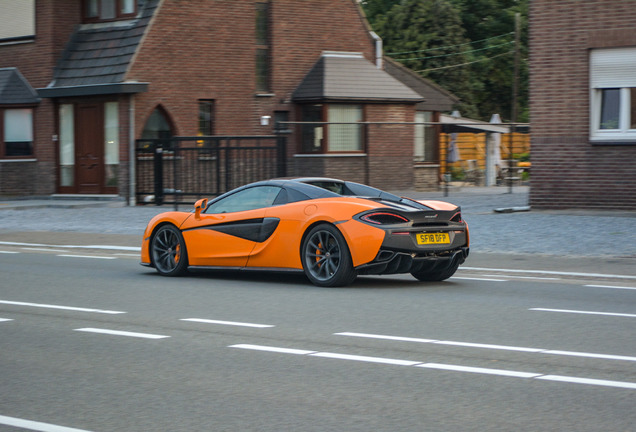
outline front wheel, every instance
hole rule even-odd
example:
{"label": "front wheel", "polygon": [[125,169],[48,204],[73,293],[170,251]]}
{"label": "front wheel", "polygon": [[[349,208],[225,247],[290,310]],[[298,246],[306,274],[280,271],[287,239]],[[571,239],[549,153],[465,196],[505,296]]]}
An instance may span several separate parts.
{"label": "front wheel", "polygon": [[178,276],[184,274],[188,265],[187,252],[182,234],[174,225],[163,225],[157,231],[153,237],[150,244],[150,252],[154,266],[159,274],[166,276]]}
{"label": "front wheel", "polygon": [[306,236],[301,249],[301,256],[303,268],[306,275],[311,282],[318,286],[331,287],[350,285],[356,277],[347,243],[338,229],[331,224],[320,224],[311,229]]}

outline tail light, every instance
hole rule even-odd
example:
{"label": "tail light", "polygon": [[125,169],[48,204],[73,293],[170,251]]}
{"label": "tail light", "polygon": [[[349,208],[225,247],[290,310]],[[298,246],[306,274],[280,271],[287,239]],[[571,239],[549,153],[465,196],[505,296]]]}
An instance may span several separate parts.
{"label": "tail light", "polygon": [[360,217],[361,220],[368,223],[376,225],[388,225],[401,224],[409,222],[409,220],[403,216],[392,213],[384,212],[374,212],[372,213],[366,214]]}
{"label": "tail light", "polygon": [[450,221],[455,222],[462,222],[462,219],[461,212],[456,212],[450,219]]}

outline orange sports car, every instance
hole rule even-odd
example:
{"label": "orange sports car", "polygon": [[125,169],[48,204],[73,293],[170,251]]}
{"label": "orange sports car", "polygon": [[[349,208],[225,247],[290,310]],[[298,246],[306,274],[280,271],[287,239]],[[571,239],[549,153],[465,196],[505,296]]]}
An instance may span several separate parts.
{"label": "orange sports car", "polygon": [[421,281],[440,281],[451,277],[469,254],[469,231],[458,206],[440,201],[418,201],[400,197],[362,184],[326,178],[297,178],[268,180],[245,185],[211,200],[203,199],[196,202],[192,212],[173,211],[159,214],[150,221],[144,233],[141,257],[141,264],[153,267],[164,276],[176,276],[185,273],[188,267],[285,270],[303,271],[310,281],[319,286],[342,286],[352,283],[357,275],[409,273]]}

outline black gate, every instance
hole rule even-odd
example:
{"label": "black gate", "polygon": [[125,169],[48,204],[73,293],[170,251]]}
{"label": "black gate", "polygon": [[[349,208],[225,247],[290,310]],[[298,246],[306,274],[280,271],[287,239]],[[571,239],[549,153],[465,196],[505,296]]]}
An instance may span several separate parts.
{"label": "black gate", "polygon": [[243,184],[271,178],[286,176],[286,142],[283,136],[206,136],[204,137],[174,137],[167,139],[136,140],[136,196],[138,204],[175,204],[190,204],[200,198],[217,196]]}

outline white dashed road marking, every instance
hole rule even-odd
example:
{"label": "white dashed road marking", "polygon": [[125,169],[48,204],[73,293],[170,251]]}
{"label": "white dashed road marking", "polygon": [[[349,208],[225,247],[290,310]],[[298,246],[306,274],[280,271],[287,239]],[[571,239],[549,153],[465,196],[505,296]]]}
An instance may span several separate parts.
{"label": "white dashed road marking", "polygon": [[560,309],[538,308],[531,308],[530,311],[551,312],[562,313],[593,315],[609,316],[616,317],[623,317],[636,318],[636,314],[622,313],[602,312],[592,311],[570,310]]}
{"label": "white dashed road marking", "polygon": [[78,329],[75,329],[75,331],[103,334],[119,336],[133,337],[137,338],[154,339],[161,339],[168,338],[171,336],[151,334],[132,332],[112,330],[107,329],[91,328],[82,328]]}
{"label": "white dashed road marking", "polygon": [[45,423],[27,420],[11,417],[4,416],[0,416],[0,424],[25,429],[36,431],[45,432],[89,432],[89,431],[56,425]]}
{"label": "white dashed road marking", "polygon": [[185,319],[180,319],[180,321],[196,322],[201,323],[222,325],[235,326],[247,327],[256,328],[268,328],[275,327],[274,325],[260,324],[240,322],[226,321],[205,319],[195,318],[187,318]]}
{"label": "white dashed road marking", "polygon": [[31,307],[63,310],[83,312],[97,313],[106,314],[123,314],[127,312],[119,311],[105,310],[86,308],[67,306],[45,304],[41,304],[33,303],[12,301],[0,300],[0,304],[5,304],[10,305]]}
{"label": "white dashed road marking", "polygon": [[502,376],[527,379],[534,379],[548,381],[554,381],[599,386],[632,389],[636,390],[636,383],[567,376],[553,375],[530,372],[485,368],[446,364],[436,363],[429,363],[406,360],[387,358],[362,356],[340,353],[335,353],[277,347],[246,344],[238,344],[236,345],[230,345],[229,348],[263,351],[287,354],[303,355],[314,357],[384,364],[404,366],[460,372]]}
{"label": "white dashed road marking", "polygon": [[59,257],[80,258],[95,259],[99,259],[112,260],[117,259],[116,257],[108,256],[100,256],[80,255],[65,254],[56,255]]}
{"label": "white dashed road marking", "polygon": [[636,362],[636,357],[628,356],[593,353],[578,352],[559,350],[555,350],[536,348],[489,344],[451,341],[394,336],[348,332],[334,333],[334,335],[363,338],[385,340],[408,342],[435,344],[451,346],[499,350],[544,354],[567,356],[593,358],[608,360],[616,360]]}

